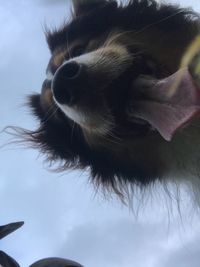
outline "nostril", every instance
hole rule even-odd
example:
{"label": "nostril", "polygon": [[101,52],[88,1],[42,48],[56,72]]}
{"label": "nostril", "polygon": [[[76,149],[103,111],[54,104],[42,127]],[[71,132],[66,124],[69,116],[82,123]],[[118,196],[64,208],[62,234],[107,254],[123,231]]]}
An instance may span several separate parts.
{"label": "nostril", "polygon": [[74,79],[78,77],[79,76],[81,67],[77,62],[73,61],[69,63],[67,63],[67,64],[63,66],[62,71],[62,75],[67,79]]}

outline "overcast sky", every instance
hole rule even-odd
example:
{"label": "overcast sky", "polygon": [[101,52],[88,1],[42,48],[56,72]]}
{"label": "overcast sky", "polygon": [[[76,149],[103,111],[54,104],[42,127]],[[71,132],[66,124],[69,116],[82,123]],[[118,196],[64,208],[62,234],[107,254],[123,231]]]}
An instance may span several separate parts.
{"label": "overcast sky", "polygon": [[[12,144],[12,146],[0,148],[0,225],[24,219],[25,225],[19,230],[1,241],[0,248],[15,258],[22,267],[26,267],[34,261],[44,257],[55,256],[63,257],[78,261],[86,267],[199,267],[200,257],[200,218],[189,204],[188,198],[183,194],[182,217],[176,211],[175,204],[160,198],[164,191],[158,185],[156,189],[157,194],[154,200],[143,199],[142,205],[139,198],[135,198],[133,211],[124,206],[116,199],[105,199],[101,194],[95,195],[92,187],[87,181],[87,173],[72,172],[61,174],[49,172],[46,166],[42,162],[42,157],[38,157],[38,152],[30,149],[22,149]],[[42,30],[44,23],[52,26],[59,25],[69,14],[69,1],[39,0],[1,0],[0,5],[0,79],[1,83],[0,112],[1,116],[0,129],[2,129],[7,125],[18,125],[32,130],[37,124],[23,105],[26,95],[34,91],[39,92],[44,78],[45,70],[49,55]],[[8,135],[1,133],[0,138],[0,146],[8,141]],[[200,2],[194,0],[189,2],[195,9],[200,11]],[[188,0],[179,0],[184,5],[188,7]],[[138,209],[140,214],[136,215]]]}

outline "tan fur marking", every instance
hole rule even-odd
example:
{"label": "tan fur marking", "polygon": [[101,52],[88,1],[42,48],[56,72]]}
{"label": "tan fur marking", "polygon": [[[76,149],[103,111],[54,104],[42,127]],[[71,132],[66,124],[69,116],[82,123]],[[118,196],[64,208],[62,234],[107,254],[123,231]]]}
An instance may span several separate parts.
{"label": "tan fur marking", "polygon": [[55,56],[53,59],[53,64],[57,67],[58,67],[62,64],[66,57],[66,51],[62,51],[60,52],[56,55]]}
{"label": "tan fur marking", "polygon": [[43,93],[42,96],[42,101],[44,106],[47,107],[52,106],[50,105],[54,104],[52,91],[51,92],[51,88],[46,88]]}

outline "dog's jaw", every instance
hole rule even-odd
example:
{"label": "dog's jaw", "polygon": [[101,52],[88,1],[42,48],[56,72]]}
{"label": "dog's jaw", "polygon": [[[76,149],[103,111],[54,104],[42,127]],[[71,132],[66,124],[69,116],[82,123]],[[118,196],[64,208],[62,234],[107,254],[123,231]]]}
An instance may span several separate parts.
{"label": "dog's jaw", "polygon": [[112,122],[111,115],[107,120],[106,117],[98,116],[100,115],[90,112],[88,112],[80,111],[76,106],[72,107],[69,106],[64,104],[60,104],[54,97],[54,100],[56,104],[64,114],[67,117],[77,124],[85,131],[89,134],[99,135],[100,136],[104,136],[108,134],[111,131],[112,127]]}

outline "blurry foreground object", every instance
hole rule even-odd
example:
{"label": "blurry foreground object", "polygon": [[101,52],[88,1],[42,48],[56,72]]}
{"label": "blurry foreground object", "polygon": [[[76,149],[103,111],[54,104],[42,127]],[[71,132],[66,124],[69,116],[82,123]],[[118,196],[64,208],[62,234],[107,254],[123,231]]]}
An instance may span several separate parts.
{"label": "blurry foreground object", "polygon": [[185,58],[184,58],[186,62],[185,62],[187,65],[187,59],[189,62],[189,70],[196,83],[200,86],[200,37],[199,35],[191,45],[189,49],[188,48],[188,53],[186,53]]}
{"label": "blurry foreground object", "polygon": [[[2,239],[19,228],[25,223],[23,222],[14,222],[16,223],[11,223],[6,225],[0,226],[0,239]],[[1,251],[0,252],[0,266],[5,267],[20,267],[20,266],[12,257],[8,256],[5,252]]]}
{"label": "blurry foreground object", "polygon": [[175,80],[170,88],[168,95],[170,97],[172,97],[177,91],[181,83],[181,82],[184,78],[185,70],[188,69],[190,74],[197,85],[200,86],[200,35],[198,35],[190,45],[187,49],[181,61],[180,68],[180,70]]}
{"label": "blurry foreground object", "polygon": [[19,228],[25,223],[23,222],[17,222],[15,223],[11,223],[6,225],[0,226],[0,239],[4,238],[6,236],[15,231]]}
{"label": "blurry foreground object", "polygon": [[20,266],[12,257],[8,256],[5,252],[1,251],[0,252],[0,267],[20,267]]}
{"label": "blurry foreground object", "polygon": [[76,262],[60,258],[46,258],[48,259],[43,259],[36,262],[31,265],[30,267],[50,267],[48,266],[55,267],[83,267],[83,266]]}
{"label": "blurry foreground object", "polygon": [[[58,258],[46,258],[48,259],[43,259],[36,262],[31,265],[30,267],[84,267],[78,263],[66,259]],[[19,228],[25,223],[23,222],[17,222],[9,224],[1,226],[0,227],[0,239],[4,239],[3,238]],[[4,252],[2,251],[0,251],[0,267],[20,267],[20,265],[11,257]]]}

